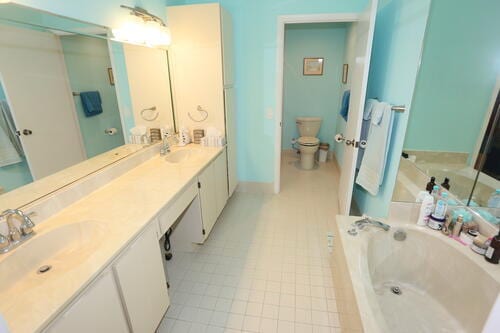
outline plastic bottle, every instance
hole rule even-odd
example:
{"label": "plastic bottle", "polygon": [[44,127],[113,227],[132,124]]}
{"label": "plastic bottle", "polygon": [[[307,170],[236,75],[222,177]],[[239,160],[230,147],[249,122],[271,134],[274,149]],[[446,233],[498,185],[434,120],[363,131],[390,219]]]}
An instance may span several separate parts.
{"label": "plastic bottle", "polygon": [[437,199],[438,201],[440,194],[439,196],[440,189],[439,185],[434,185],[432,190],[431,194],[433,197],[435,202],[437,202]]}
{"label": "plastic bottle", "polygon": [[417,225],[422,226],[426,226],[432,213],[434,204],[434,199],[431,195],[424,191],[421,200],[422,198],[422,201],[419,214],[417,221]]}
{"label": "plastic bottle", "polygon": [[458,216],[454,225],[452,234],[454,237],[458,237],[461,231],[463,224],[463,215],[458,215]]}
{"label": "plastic bottle", "polygon": [[445,218],[448,205],[448,193],[444,192],[443,192],[441,196],[438,199],[435,205],[434,213],[432,214],[435,218],[439,219],[443,219]]}
{"label": "plastic bottle", "polygon": [[430,195],[432,192],[433,188],[436,184],[435,183],[435,178],[436,177],[432,176],[426,186],[426,191],[428,191]]}
{"label": "plastic bottle", "polygon": [[500,189],[496,189],[496,191],[492,193],[488,201],[488,207],[493,208],[500,208]]}

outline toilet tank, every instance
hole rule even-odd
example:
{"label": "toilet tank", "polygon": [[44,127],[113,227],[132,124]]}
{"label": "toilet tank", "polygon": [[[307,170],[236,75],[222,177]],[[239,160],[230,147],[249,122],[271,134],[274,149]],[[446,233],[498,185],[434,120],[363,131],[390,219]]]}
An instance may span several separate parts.
{"label": "toilet tank", "polygon": [[319,131],[321,124],[322,119],[319,117],[297,117],[296,119],[296,123],[300,136],[302,137],[306,136],[311,137],[316,137]]}

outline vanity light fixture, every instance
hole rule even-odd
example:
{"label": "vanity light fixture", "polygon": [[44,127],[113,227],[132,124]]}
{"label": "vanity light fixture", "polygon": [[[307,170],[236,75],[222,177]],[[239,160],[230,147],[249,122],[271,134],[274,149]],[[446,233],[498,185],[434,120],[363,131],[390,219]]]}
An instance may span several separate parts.
{"label": "vanity light fixture", "polygon": [[119,41],[129,42],[131,43],[145,45],[152,47],[166,47],[171,43],[170,31],[161,18],[150,13],[146,10],[140,7],[131,7],[124,5],[120,7],[129,10],[132,17],[120,27],[112,30],[114,38]]}

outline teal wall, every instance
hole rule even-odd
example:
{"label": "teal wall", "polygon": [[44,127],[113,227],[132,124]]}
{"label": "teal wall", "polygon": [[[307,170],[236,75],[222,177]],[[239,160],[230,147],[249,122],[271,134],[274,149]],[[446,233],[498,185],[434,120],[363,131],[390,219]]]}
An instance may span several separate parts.
{"label": "teal wall", "polygon": [[[284,75],[283,120],[282,149],[291,149],[291,139],[299,137],[295,119],[302,116],[321,117],[322,121],[321,128],[318,136],[322,142],[328,142],[332,148],[340,102],[342,70],[344,56],[347,25],[343,23],[320,23],[318,24],[297,24],[287,25],[285,30]],[[303,76],[303,59],[307,57],[324,57],[323,76]]]}
{"label": "teal wall", "polygon": [[[474,149],[490,103],[497,76],[500,72],[500,1],[485,0],[471,1],[461,1],[459,6],[452,0],[439,0],[432,3],[421,66],[416,86],[413,105],[404,147],[406,149],[463,152],[472,153]],[[434,133],[438,133],[442,140],[436,140]]]}
{"label": "teal wall", "polygon": [[[380,4],[377,14],[368,85],[367,98],[377,97],[381,100],[394,104],[406,104],[410,110],[404,113],[396,113],[384,181],[377,196],[373,196],[355,184],[354,198],[361,212],[373,216],[382,217],[387,215],[397,175],[409,114],[413,111],[410,106],[414,89],[429,8],[430,0],[415,1],[411,0],[390,0]],[[440,132],[440,137],[444,139],[444,134]]]}
{"label": "teal wall", "polygon": [[120,5],[127,5],[132,7],[139,6],[162,18],[165,18],[165,0],[108,0],[104,1],[100,0],[87,0],[83,2],[73,0],[59,1],[49,0],[16,0],[15,2],[19,4],[47,11],[72,18],[108,27],[114,27],[118,26],[129,17],[129,12],[121,8]]}
{"label": "teal wall", "polygon": [[7,166],[0,167],[0,185],[6,192],[27,184],[33,181],[29,168],[25,159],[24,158],[22,162]]}
{"label": "teal wall", "polygon": [[[266,108],[276,109],[276,65],[277,17],[281,15],[352,12],[361,12],[366,6],[367,0],[317,0],[313,1],[301,0],[220,0],[221,5],[232,15],[234,31],[236,106],[237,110],[238,177],[240,181],[274,182],[274,164],[275,148],[275,119],[266,119]],[[197,3],[218,2],[207,0],[168,0],[168,5],[192,4]]]}
{"label": "teal wall", "polygon": [[[116,93],[114,86],[109,83],[108,70],[111,66],[107,41],[95,38],[78,36],[62,36],[61,41],[69,80],[72,91],[78,92],[87,91],[98,91],[101,97],[103,110],[101,114],[90,117],[85,116],[80,97],[74,97],[78,119],[86,152],[88,158],[95,156],[124,144],[123,135]],[[117,128],[118,133],[112,136],[104,134],[105,128]]]}

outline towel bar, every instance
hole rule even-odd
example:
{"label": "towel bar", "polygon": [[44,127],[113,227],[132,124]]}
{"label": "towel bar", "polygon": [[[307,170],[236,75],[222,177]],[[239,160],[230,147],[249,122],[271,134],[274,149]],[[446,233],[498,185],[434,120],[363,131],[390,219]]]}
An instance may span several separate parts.
{"label": "towel bar", "polygon": [[81,93],[73,92],[72,91],[72,95],[75,96],[79,96],[80,94]]}
{"label": "towel bar", "polygon": [[392,106],[391,109],[392,111],[399,112],[405,112],[406,110],[406,106],[404,105],[395,105],[397,106]]}

